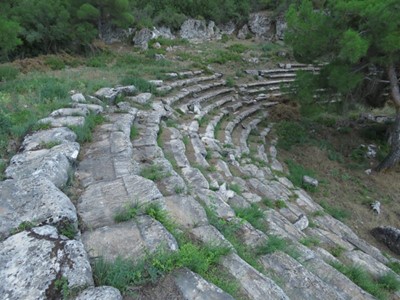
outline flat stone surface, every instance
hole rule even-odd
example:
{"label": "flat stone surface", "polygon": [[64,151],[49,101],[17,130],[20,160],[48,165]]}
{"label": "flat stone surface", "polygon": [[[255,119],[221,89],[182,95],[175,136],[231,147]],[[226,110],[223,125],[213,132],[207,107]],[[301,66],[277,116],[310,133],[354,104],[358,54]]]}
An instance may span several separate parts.
{"label": "flat stone surface", "polygon": [[150,93],[142,93],[136,96],[134,96],[126,97],[125,99],[130,102],[142,104],[145,104],[149,102],[152,97],[152,94]]}
{"label": "flat stone surface", "polygon": [[166,208],[170,215],[175,221],[178,224],[184,228],[192,228],[196,226],[208,225],[208,220],[205,212],[203,208],[193,197],[189,196],[184,196],[176,195],[174,196],[165,197],[165,202]]}
{"label": "flat stone surface", "polygon": [[162,199],[162,195],[153,181],[144,178],[136,175],[127,175],[112,181],[95,183],[89,186],[78,200],[77,209],[83,223],[88,229],[93,229],[113,224],[115,215],[122,210],[126,209],[126,205],[140,204],[144,204],[156,201],[160,202]]}
{"label": "flat stone surface", "polygon": [[102,286],[98,287],[91,287],[85,290],[78,295],[75,299],[76,300],[121,300],[123,299],[121,294],[119,290],[113,287],[107,286]]}
{"label": "flat stone surface", "polygon": [[244,292],[249,299],[262,300],[268,299],[272,299],[289,300],[284,291],[272,280],[259,272],[255,269],[249,265],[236,254],[233,253],[221,259],[221,263],[224,269],[236,279]]}
{"label": "flat stone surface", "polygon": [[198,196],[201,201],[203,201],[206,206],[214,211],[219,218],[226,219],[236,216],[233,210],[217,193],[207,189],[197,189],[196,191],[196,195]]}
{"label": "flat stone surface", "polygon": [[248,180],[249,185],[250,185],[259,193],[263,196],[268,198],[272,200],[288,200],[292,194],[292,193],[289,189],[279,182],[277,181],[268,181],[266,180],[262,181],[258,179],[254,178],[252,178]]}
{"label": "flat stone surface", "polygon": [[193,236],[195,240],[199,241],[204,244],[207,244],[219,246],[231,248],[233,250],[235,249],[234,248],[231,243],[227,240],[225,238],[214,226],[210,225],[203,225],[205,226],[200,226],[192,229],[189,233]]}
{"label": "flat stone surface", "polygon": [[85,117],[79,116],[62,116],[64,117],[60,117],[54,118],[56,117],[50,117],[44,118],[38,121],[38,123],[43,124],[50,124],[51,127],[62,127],[79,126],[83,126],[85,122]]}
{"label": "flat stone surface", "polygon": [[104,112],[103,106],[95,104],[86,104],[76,103],[72,105],[74,106],[72,107],[79,108],[84,108],[95,114],[100,114]]}
{"label": "flat stone surface", "polygon": [[281,280],[282,288],[289,297],[293,299],[311,299],[320,300],[322,294],[325,299],[345,299],[338,292],[315,275],[306,269],[298,262],[283,252],[277,252],[260,257],[260,263],[268,270],[274,273]]}
{"label": "flat stone surface", "polygon": [[268,225],[268,234],[273,234],[279,236],[288,238],[292,240],[298,240],[305,237],[305,234],[300,230],[295,227],[290,221],[285,218],[279,213],[273,210],[269,210],[264,214],[266,218],[264,218]]}
{"label": "flat stone surface", "polygon": [[7,180],[0,182],[0,239],[10,235],[11,231],[19,226],[23,222],[30,222],[34,224],[47,224],[56,225],[62,222],[77,224],[77,217],[75,207],[67,196],[58,189],[55,185],[45,178],[41,177],[36,178],[29,178],[21,180]]}
{"label": "flat stone surface", "polygon": [[82,288],[93,285],[91,267],[87,255],[81,242],[74,240],[67,240],[60,237],[53,226],[46,226],[34,228],[29,231],[23,231],[8,238],[0,243],[0,298],[5,300],[24,299],[61,299],[62,296],[55,286],[55,281],[60,278],[64,277],[67,279],[69,288]]}
{"label": "flat stone surface", "polygon": [[118,257],[135,260],[142,258],[147,252],[151,253],[164,246],[166,250],[175,251],[179,248],[174,237],[157,221],[148,216],[138,216],[135,220],[98,228],[93,231],[86,231],[82,236],[82,240],[90,256],[95,257],[101,256],[108,261],[113,261]]}
{"label": "flat stone surface", "polygon": [[12,178],[18,180],[35,176],[42,176],[47,178],[58,187],[60,187],[66,184],[68,179],[72,164],[78,156],[80,148],[79,143],[66,143],[54,147],[50,149],[45,149],[34,151],[27,151],[12,157],[10,164],[5,173],[8,178]]}
{"label": "flat stone surface", "polygon": [[38,131],[32,134],[25,137],[21,147],[24,151],[28,151],[37,150],[43,148],[50,143],[59,143],[59,144],[63,143],[74,142],[77,137],[73,131],[68,128],[64,127],[60,127],[58,128],[54,128],[47,130]]}
{"label": "flat stone surface", "polygon": [[199,275],[185,268],[179,270],[174,273],[175,282],[185,299],[190,300],[234,300],[234,298],[216,286],[210,283],[205,280]]}
{"label": "flat stone surface", "polygon": [[333,286],[336,290],[343,298],[347,299],[362,300],[366,299],[370,300],[375,299],[374,297],[363,290],[357,285],[350,280],[350,279],[322,260],[317,258],[306,261],[304,264],[305,267],[314,274],[321,278],[325,282]]}
{"label": "flat stone surface", "polygon": [[76,116],[81,116],[85,117],[89,114],[89,110],[85,107],[81,106],[82,107],[68,108],[62,108],[54,111],[48,116],[55,118],[61,117]]}
{"label": "flat stone surface", "polygon": [[189,187],[191,187],[194,189],[209,189],[209,184],[205,177],[204,176],[197,168],[193,168],[189,166],[187,167],[182,168],[182,172],[183,176],[187,183]]}

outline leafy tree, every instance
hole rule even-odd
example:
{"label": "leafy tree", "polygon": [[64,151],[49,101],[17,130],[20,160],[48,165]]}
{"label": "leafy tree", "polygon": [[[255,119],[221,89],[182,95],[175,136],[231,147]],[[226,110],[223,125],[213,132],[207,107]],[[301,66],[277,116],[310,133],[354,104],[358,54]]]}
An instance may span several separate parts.
{"label": "leafy tree", "polygon": [[[364,101],[365,104],[373,106],[382,106],[390,99],[396,110],[396,116],[391,135],[391,150],[388,156],[377,166],[376,170],[381,171],[391,168],[400,161],[400,94],[398,76],[400,64],[400,2],[396,0],[336,0],[318,1],[318,10],[310,0],[304,0],[299,4],[292,4],[287,13],[288,28],[285,38],[287,43],[292,46],[295,57],[298,61],[306,63],[327,63],[316,77],[313,85],[333,94],[340,94],[347,101],[352,99]],[[386,97],[388,92],[391,97]]]}
{"label": "leafy tree", "polygon": [[22,42],[18,37],[18,35],[22,28],[20,27],[18,23],[10,20],[5,19],[4,17],[0,16],[0,60],[3,56],[3,58],[8,58],[8,56],[9,52],[15,49],[18,45],[22,44]]}

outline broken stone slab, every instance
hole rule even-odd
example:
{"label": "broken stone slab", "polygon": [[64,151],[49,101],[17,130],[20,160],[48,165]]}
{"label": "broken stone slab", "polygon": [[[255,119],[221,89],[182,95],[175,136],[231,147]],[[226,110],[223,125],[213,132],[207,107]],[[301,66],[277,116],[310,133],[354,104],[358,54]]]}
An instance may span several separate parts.
{"label": "broken stone slab", "polygon": [[233,246],[215,227],[211,225],[203,225],[205,226],[201,226],[191,229],[189,233],[194,239],[195,240],[200,242],[204,244],[222,247],[226,247],[231,249],[235,251]]}
{"label": "broken stone slab", "polygon": [[209,183],[201,172],[201,171],[196,168],[193,168],[189,166],[182,168],[182,174],[188,185],[188,186],[193,188],[194,189],[209,189]]}
{"label": "broken stone slab", "polygon": [[309,176],[305,175],[304,175],[302,180],[303,182],[303,184],[314,187],[318,187],[319,182],[318,181],[318,180]]}
{"label": "broken stone slab", "polygon": [[100,182],[90,185],[81,196],[78,201],[77,209],[83,223],[87,228],[92,229],[109,225],[114,224],[114,218],[116,214],[124,210],[130,205],[142,205],[155,202],[162,203],[162,195],[153,181],[144,178],[136,175],[127,175],[108,182]]}
{"label": "broken stone slab", "polygon": [[5,170],[6,177],[18,180],[31,177],[42,176],[47,178],[58,187],[61,187],[67,183],[72,165],[78,157],[80,147],[78,143],[72,142],[71,143],[67,143],[56,146],[50,149],[45,149],[34,151],[27,151],[12,157],[9,167]]}
{"label": "broken stone slab", "polygon": [[75,108],[63,108],[53,111],[49,116],[53,118],[65,117],[72,116],[81,116],[85,117],[89,114],[89,110],[87,108],[83,107],[77,107]]}
{"label": "broken stone slab", "polygon": [[[380,262],[373,257],[359,250],[354,250],[352,251],[347,251],[342,254],[341,258],[348,263],[359,266],[363,268],[375,278],[378,278],[385,275],[389,273],[395,274],[391,269],[384,264]],[[400,275],[394,275],[399,279],[400,279]]]}
{"label": "broken stone slab", "polygon": [[252,179],[247,180],[250,186],[263,196],[275,201],[279,200],[283,200],[285,201],[289,200],[292,194],[292,192],[285,186],[278,181],[270,180],[266,180],[262,181],[258,179],[254,178],[250,178]]}
{"label": "broken stone slab", "polygon": [[81,127],[83,126],[85,122],[85,118],[81,116],[67,116],[63,117],[56,117],[58,118],[48,117],[44,118],[38,121],[39,124],[48,124],[52,127],[66,127],[77,126]]}
{"label": "broken stone slab", "polygon": [[256,248],[263,245],[267,242],[267,236],[261,231],[255,228],[248,222],[246,220],[235,217],[229,220],[229,224],[234,224],[235,228],[237,227],[237,230],[235,230],[235,234],[240,242],[248,247],[252,248]]}
{"label": "broken stone slab", "polygon": [[297,196],[296,200],[295,201],[298,206],[307,213],[314,213],[314,212],[323,210],[323,208],[315,202],[313,200],[304,190],[295,190],[294,192]]}
{"label": "broken stone slab", "polygon": [[236,254],[232,253],[222,258],[221,263],[224,269],[236,279],[242,290],[246,296],[250,299],[261,300],[270,299],[289,300],[289,299],[283,290],[272,280],[252,267],[243,260]]}
{"label": "broken stone slab", "polygon": [[292,225],[301,231],[305,230],[308,226],[309,225],[309,221],[306,215],[300,215],[298,219]]}
{"label": "broken stone slab", "polygon": [[103,106],[95,104],[86,104],[76,103],[72,105],[72,106],[76,108],[86,109],[90,111],[90,112],[95,114],[99,114],[103,113],[104,109]]}
{"label": "broken stone slab", "polygon": [[100,286],[98,287],[91,287],[86,289],[78,295],[75,299],[76,300],[123,300],[122,296],[119,290],[113,287],[107,286]]}
{"label": "broken stone slab", "polygon": [[94,96],[98,98],[111,104],[114,103],[114,102],[118,95],[122,94],[126,95],[130,95],[136,92],[136,87],[132,85],[131,86],[127,86],[111,88],[109,87],[104,87],[95,92]]}
{"label": "broken stone slab", "polygon": [[177,195],[173,196],[165,197],[165,203],[166,209],[171,217],[175,220],[175,222],[181,226],[186,229],[209,224],[208,223],[207,216],[204,209],[193,197],[189,196],[184,196]]}
{"label": "broken stone slab", "polygon": [[136,96],[133,96],[127,97],[124,99],[130,102],[142,104],[147,104],[150,100],[152,98],[152,94],[150,93],[142,93]]}
{"label": "broken stone slab", "polygon": [[57,188],[50,181],[43,177],[30,178],[19,180],[7,180],[0,182],[0,239],[7,237],[23,222],[27,222],[38,225],[49,224],[55,226],[65,224],[72,224],[77,225],[77,218],[75,206],[71,202],[69,198]]}
{"label": "broken stone slab", "polygon": [[197,189],[196,192],[197,197],[209,208],[213,210],[218,217],[224,219],[228,219],[235,216],[235,214],[233,210],[217,193],[212,191],[208,189]]}
{"label": "broken stone slab", "polygon": [[295,299],[313,299],[317,300],[321,299],[321,294],[327,299],[346,299],[331,286],[324,282],[320,278],[304,268],[301,264],[285,253],[278,251],[261,257],[259,261],[266,269],[274,273],[279,278],[282,285],[282,288],[289,297]]}
{"label": "broken stone slab", "polygon": [[303,263],[303,265],[311,272],[316,275],[320,278],[325,282],[330,285],[345,299],[363,300],[366,299],[371,300],[375,299],[373,296],[363,290],[357,285],[354,283],[347,277],[327,263],[322,260],[318,258],[314,258]]}
{"label": "broken stone slab", "polygon": [[265,216],[264,218],[267,223],[268,227],[267,233],[272,234],[286,238],[292,240],[297,241],[305,237],[305,234],[293,225],[290,221],[285,218],[278,212],[273,210],[269,210],[264,214]]}
{"label": "broken stone slab", "polygon": [[317,238],[320,242],[320,244],[327,248],[327,249],[342,248],[345,250],[351,251],[355,249],[354,245],[350,244],[350,243],[343,239],[338,235],[329,231],[324,230],[320,228],[307,228],[305,232],[306,232],[308,236],[312,236]]}
{"label": "broken stone slab", "polygon": [[190,163],[187,158],[185,152],[186,154],[186,149],[185,145],[182,140],[178,139],[173,139],[169,141],[169,143],[170,149],[173,154],[174,157],[178,167],[181,168],[189,167]]}
{"label": "broken stone slab", "polygon": [[80,103],[85,103],[86,101],[86,100],[85,96],[81,93],[76,93],[72,95],[71,94],[71,99],[73,102]]}
{"label": "broken stone slab", "polygon": [[392,251],[397,254],[400,254],[400,230],[396,228],[389,226],[381,226],[375,228],[371,230],[371,234],[379,241],[383,243]]}
{"label": "broken stone slab", "polygon": [[368,243],[364,240],[360,238],[356,235],[354,233],[354,236],[345,236],[344,239],[348,242],[355,246],[358,249],[366,253],[374,258],[383,264],[385,264],[389,263],[389,259],[385,256],[384,256],[380,250]]}
{"label": "broken stone slab", "polygon": [[76,140],[77,136],[73,131],[66,127],[61,127],[55,128],[35,132],[32,134],[25,137],[21,147],[22,151],[28,151],[37,150],[44,147],[49,144],[54,143],[59,144],[73,142]]}
{"label": "broken stone slab", "polygon": [[138,216],[135,220],[98,228],[92,231],[87,231],[82,234],[82,241],[90,256],[95,258],[101,256],[106,260],[112,262],[118,257],[136,261],[144,256],[148,253],[152,253],[158,250],[162,247],[166,250],[171,251],[177,251],[178,245],[174,237],[157,221],[148,216]]}
{"label": "broken stone slab", "polygon": [[234,298],[213,284],[206,281],[199,275],[193,272],[186,268],[177,271],[173,273],[174,280],[177,286],[181,292],[184,298],[190,300],[234,300]]}
{"label": "broken stone slab", "polygon": [[69,289],[81,289],[89,286],[93,286],[93,281],[91,267],[86,253],[82,243],[75,240],[69,240],[60,236],[54,227],[48,225],[41,227],[37,227],[30,230],[21,232],[10,237],[0,243],[0,299],[55,299],[62,298],[61,293],[55,282],[65,277]]}

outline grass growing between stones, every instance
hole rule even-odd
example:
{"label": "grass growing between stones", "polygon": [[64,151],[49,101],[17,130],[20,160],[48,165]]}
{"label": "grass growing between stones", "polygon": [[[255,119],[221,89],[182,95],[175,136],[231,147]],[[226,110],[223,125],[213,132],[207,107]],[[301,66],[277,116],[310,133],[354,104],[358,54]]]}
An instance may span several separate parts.
{"label": "grass growing between stones", "polygon": [[124,294],[129,294],[129,291],[136,286],[140,286],[149,283],[154,283],[162,277],[176,269],[186,267],[232,295],[236,294],[239,286],[233,281],[218,267],[218,263],[221,257],[227,255],[231,250],[225,247],[210,245],[204,245],[200,246],[194,243],[182,232],[177,229],[176,225],[169,216],[167,212],[161,208],[160,204],[151,204],[143,207],[136,206],[129,208],[123,218],[132,216],[135,217],[139,212],[143,212],[162,223],[165,228],[175,237],[179,245],[179,250],[175,252],[167,251],[161,248],[152,253],[147,254],[144,258],[135,261],[127,259],[118,258],[113,262],[108,262],[101,258],[96,260],[93,265],[93,269],[94,279],[97,286],[106,285],[112,286],[118,289]]}
{"label": "grass growing between stones", "polygon": [[92,140],[92,133],[95,127],[98,125],[102,124],[105,120],[104,116],[95,114],[89,114],[85,119],[84,125],[82,126],[70,126],[69,128],[75,132],[77,136],[77,142],[80,143],[84,143],[91,142]]}
{"label": "grass growing between stones", "polygon": [[325,201],[322,201],[320,204],[328,214],[329,214],[333,217],[341,221],[343,221],[346,219],[350,218],[351,214],[349,211],[335,207],[332,206]]}
{"label": "grass growing between stones", "polygon": [[250,207],[244,208],[234,208],[234,209],[236,216],[247,221],[248,222],[254,227],[259,230],[264,231],[266,230],[266,225],[263,221],[264,214],[262,210],[255,204],[253,202]]}
{"label": "grass growing between stones", "polygon": [[286,240],[281,238],[274,235],[269,235],[268,239],[264,245],[259,246],[256,250],[257,255],[264,255],[273,253],[277,251],[285,252],[287,254],[295,259],[299,257],[300,254],[297,251],[294,247],[295,246],[290,245]]}
{"label": "grass growing between stones", "polygon": [[377,298],[382,300],[391,299],[390,294],[400,290],[400,283],[397,279],[394,274],[390,273],[386,274],[375,280],[367,271],[360,267],[356,266],[346,266],[342,264],[332,262],[331,265],[346,276],[356,284],[369,293]]}
{"label": "grass growing between stones", "polygon": [[162,166],[155,164],[153,164],[145,168],[140,172],[140,176],[141,176],[150,180],[154,181],[158,181],[166,177],[170,176],[170,174],[164,170]]}

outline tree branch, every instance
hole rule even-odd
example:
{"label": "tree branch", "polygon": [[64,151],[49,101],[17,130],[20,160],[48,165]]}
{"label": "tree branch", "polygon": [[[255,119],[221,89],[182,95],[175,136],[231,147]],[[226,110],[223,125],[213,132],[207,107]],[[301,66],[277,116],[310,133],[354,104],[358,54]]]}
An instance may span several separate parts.
{"label": "tree branch", "polygon": [[391,64],[388,68],[388,75],[390,83],[391,93],[392,99],[395,105],[397,110],[399,110],[400,108],[400,91],[399,87],[398,80],[394,64]]}

